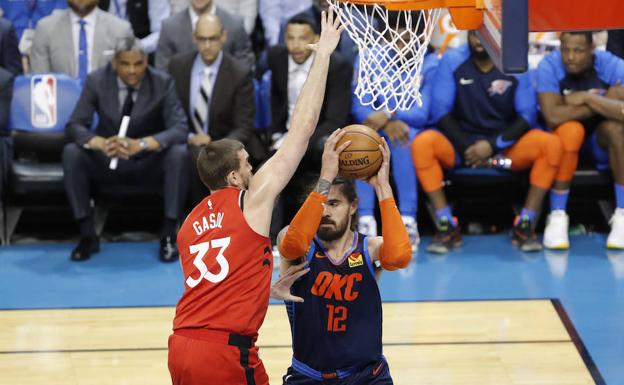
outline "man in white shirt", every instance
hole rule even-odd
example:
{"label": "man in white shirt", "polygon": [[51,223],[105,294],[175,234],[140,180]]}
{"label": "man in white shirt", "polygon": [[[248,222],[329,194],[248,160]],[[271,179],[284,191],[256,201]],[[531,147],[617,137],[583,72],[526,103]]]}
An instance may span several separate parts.
{"label": "man in white shirt", "polygon": [[31,56],[31,66],[34,73],[64,73],[84,80],[89,72],[102,67],[108,63],[113,55],[116,42],[126,37],[132,37],[133,34],[129,23],[97,8],[98,0],[68,0],[68,9],[56,12],[40,20],[35,31]]}

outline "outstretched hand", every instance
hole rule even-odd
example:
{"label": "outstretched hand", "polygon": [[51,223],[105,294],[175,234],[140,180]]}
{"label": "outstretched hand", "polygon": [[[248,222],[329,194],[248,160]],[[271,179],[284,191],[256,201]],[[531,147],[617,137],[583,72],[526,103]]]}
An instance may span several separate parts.
{"label": "outstretched hand", "polygon": [[390,168],[390,150],[386,141],[385,138],[381,137],[382,143],[378,146],[382,154],[383,161],[376,175],[372,176],[367,182],[376,188],[381,187],[390,186],[389,182]]}
{"label": "outstretched hand", "polygon": [[338,15],[334,15],[333,9],[331,8],[327,11],[323,11],[321,15],[321,34],[318,42],[314,44],[309,44],[307,47],[319,54],[330,55],[336,48],[339,42],[341,33],[344,29],[344,25],[341,25],[340,19]]}
{"label": "outstretched hand", "polygon": [[297,265],[293,265],[288,268],[284,275],[272,284],[270,291],[270,297],[277,300],[280,300],[296,302],[305,302],[301,297],[293,296],[290,291],[293,283],[302,276],[308,273],[310,269],[306,267],[307,262],[304,262]]}
{"label": "outstretched hand", "polygon": [[342,129],[337,129],[329,136],[325,142],[322,158],[322,165],[320,174],[320,178],[325,180],[331,183],[335,179],[338,174],[339,168],[339,154],[351,144],[351,141],[346,141],[338,147],[336,147],[338,143],[345,133]]}

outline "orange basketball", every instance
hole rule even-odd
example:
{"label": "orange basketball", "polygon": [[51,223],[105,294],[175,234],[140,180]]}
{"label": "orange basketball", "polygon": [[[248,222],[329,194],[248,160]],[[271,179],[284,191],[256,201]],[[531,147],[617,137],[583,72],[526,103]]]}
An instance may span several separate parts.
{"label": "orange basketball", "polygon": [[383,158],[379,146],[382,142],[380,136],[372,129],[364,125],[354,124],[344,128],[345,134],[337,144],[337,147],[346,141],[351,141],[351,143],[339,156],[339,172],[341,176],[351,179],[367,179],[376,174],[382,164]]}

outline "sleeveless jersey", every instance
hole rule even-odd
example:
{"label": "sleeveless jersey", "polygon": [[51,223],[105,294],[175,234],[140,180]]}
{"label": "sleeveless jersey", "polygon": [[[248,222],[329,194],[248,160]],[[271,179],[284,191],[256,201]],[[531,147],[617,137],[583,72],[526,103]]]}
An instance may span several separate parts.
{"label": "sleeveless jersey", "polygon": [[190,328],[204,328],[255,337],[264,319],[268,306],[273,263],[270,240],[254,232],[246,222],[241,208],[244,191],[233,188],[226,188],[213,193],[196,206],[184,222],[178,234],[177,240],[184,279],[185,290],[177,305],[173,329]]}
{"label": "sleeveless jersey", "polygon": [[291,291],[293,295],[303,297],[304,303],[286,302],[291,328],[294,358],[311,368],[324,372],[364,365],[376,362],[382,357],[382,312],[381,297],[375,278],[373,265],[368,252],[366,236],[354,232],[353,246],[340,263],[334,264],[327,256],[318,239],[314,240],[306,256],[311,271],[293,284]]}

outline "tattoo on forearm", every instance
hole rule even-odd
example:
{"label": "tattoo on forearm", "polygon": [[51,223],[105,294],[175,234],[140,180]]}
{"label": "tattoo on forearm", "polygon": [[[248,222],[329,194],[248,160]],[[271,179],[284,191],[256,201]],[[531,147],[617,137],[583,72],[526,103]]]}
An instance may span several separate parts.
{"label": "tattoo on forearm", "polygon": [[319,180],[316,186],[315,191],[323,195],[328,196],[331,185],[331,182],[324,179],[319,179]]}

